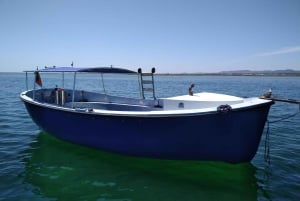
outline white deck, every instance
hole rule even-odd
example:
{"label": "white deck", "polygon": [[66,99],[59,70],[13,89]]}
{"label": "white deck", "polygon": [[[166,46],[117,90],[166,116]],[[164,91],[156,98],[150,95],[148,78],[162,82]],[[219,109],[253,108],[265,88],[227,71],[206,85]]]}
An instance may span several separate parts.
{"label": "white deck", "polygon": [[213,93],[204,92],[200,93],[197,93],[192,96],[188,95],[185,95],[159,99],[163,101],[163,106],[164,110],[169,110],[188,109],[197,109],[204,108],[217,107],[221,105],[228,104],[228,105],[239,104],[244,102],[244,99],[239,97],[221,94]]}

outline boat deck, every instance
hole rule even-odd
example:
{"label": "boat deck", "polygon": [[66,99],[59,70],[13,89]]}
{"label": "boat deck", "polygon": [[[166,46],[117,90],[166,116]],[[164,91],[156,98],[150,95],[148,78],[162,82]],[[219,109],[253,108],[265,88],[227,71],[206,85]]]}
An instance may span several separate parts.
{"label": "boat deck", "polygon": [[222,105],[229,105],[233,109],[240,108],[262,103],[268,101],[256,98],[242,98],[228,95],[204,92],[196,93],[192,96],[188,95],[177,96],[165,98],[161,98],[156,100],[140,99],[115,96],[93,92],[78,90],[74,91],[74,97],[73,94],[73,90],[67,89],[55,89],[41,89],[33,91],[28,91],[23,94],[41,104],[46,104],[53,107],[58,107],[68,109],[74,109],[77,111],[92,111],[96,113],[118,113],[122,114],[129,113],[133,115],[138,113],[142,115],[144,113],[146,114],[153,113],[153,115],[169,113],[167,114],[179,114],[201,112],[206,112],[217,111],[217,108]]}

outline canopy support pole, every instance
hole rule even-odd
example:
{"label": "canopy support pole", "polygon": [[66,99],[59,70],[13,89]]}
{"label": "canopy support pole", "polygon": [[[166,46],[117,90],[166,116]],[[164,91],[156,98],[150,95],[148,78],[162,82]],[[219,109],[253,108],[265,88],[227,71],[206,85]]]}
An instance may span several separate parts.
{"label": "canopy support pole", "polygon": [[64,89],[64,72],[62,72],[62,89]]}
{"label": "canopy support pole", "polygon": [[104,94],[106,94],[105,85],[104,84],[103,73],[101,73],[102,86],[104,91]]}
{"label": "canopy support pole", "polygon": [[73,86],[72,99],[72,109],[74,105],[75,95],[75,91],[76,77],[76,72],[74,72]]}

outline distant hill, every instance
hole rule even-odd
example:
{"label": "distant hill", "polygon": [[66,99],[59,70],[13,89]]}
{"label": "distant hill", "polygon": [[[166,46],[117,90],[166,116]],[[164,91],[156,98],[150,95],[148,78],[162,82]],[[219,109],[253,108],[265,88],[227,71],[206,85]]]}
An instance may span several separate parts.
{"label": "distant hill", "polygon": [[285,69],[287,70],[265,70],[261,71],[243,70],[226,71],[222,71],[216,74],[225,75],[235,75],[252,76],[260,76],[258,75],[265,76],[300,76],[300,71],[298,71],[290,69]]}
{"label": "distant hill", "polygon": [[300,70],[287,69],[285,70],[264,70],[260,71],[246,70],[240,70],[226,71],[222,71],[215,73],[200,73],[202,72],[194,73],[157,73],[160,75],[174,75],[181,76],[191,75],[191,76],[195,75],[204,76],[202,75],[221,76],[300,76]]}

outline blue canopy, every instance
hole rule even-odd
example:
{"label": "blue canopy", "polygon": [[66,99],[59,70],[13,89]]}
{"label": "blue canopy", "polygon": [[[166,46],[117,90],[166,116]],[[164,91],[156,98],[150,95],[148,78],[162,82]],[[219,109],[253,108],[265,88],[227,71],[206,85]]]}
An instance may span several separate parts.
{"label": "blue canopy", "polygon": [[[43,69],[37,70],[40,72],[79,72],[98,73],[110,73],[127,74],[136,74],[136,72],[131,70],[121,68],[107,67],[69,67],[46,67]],[[33,71],[24,71],[27,72],[35,72]]]}

